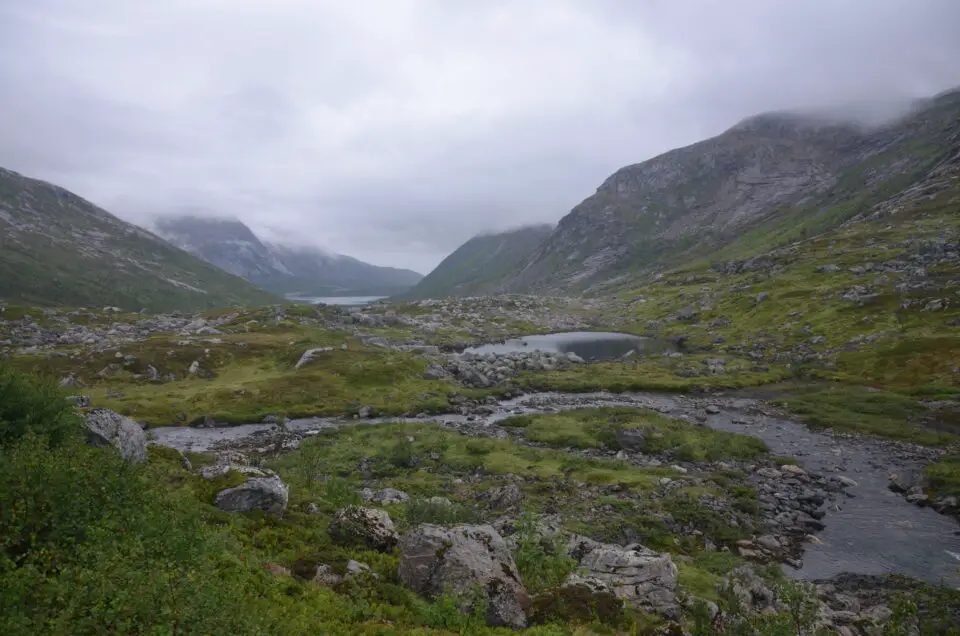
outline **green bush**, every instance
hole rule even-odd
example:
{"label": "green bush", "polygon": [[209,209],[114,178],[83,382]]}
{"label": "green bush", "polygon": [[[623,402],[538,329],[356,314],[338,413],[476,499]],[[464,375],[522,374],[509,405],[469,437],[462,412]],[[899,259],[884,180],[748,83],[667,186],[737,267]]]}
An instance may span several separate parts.
{"label": "green bush", "polygon": [[60,444],[67,438],[81,431],[81,420],[59,389],[52,384],[15,371],[0,362],[0,448],[5,447],[24,436],[29,430],[38,435],[45,436],[52,445]]}
{"label": "green bush", "polygon": [[519,521],[517,529],[517,548],[514,554],[514,559],[523,582],[529,592],[536,593],[557,587],[576,569],[577,564],[575,560],[566,556],[559,537],[541,534],[535,517],[529,513],[524,513]]}

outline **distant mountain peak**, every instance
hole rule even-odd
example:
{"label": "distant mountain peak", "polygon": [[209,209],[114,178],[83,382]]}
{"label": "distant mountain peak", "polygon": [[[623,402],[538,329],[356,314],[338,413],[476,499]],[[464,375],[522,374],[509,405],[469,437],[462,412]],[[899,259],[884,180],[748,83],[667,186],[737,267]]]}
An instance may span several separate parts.
{"label": "distant mountain peak", "polygon": [[332,295],[388,295],[404,291],[418,282],[421,276],[416,272],[372,265],[319,247],[263,240],[239,219],[219,216],[197,217],[194,213],[181,216],[167,216],[157,219],[155,224],[160,234],[182,248],[222,268],[276,293],[294,293],[319,296]]}

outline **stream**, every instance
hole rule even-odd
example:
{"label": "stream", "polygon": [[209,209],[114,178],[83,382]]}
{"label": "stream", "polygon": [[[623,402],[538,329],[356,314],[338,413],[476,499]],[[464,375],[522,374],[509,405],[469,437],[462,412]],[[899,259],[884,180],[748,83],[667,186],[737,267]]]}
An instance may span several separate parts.
{"label": "stream", "polygon": [[[836,436],[812,431],[800,423],[786,419],[761,400],[725,397],[693,398],[680,395],[649,393],[589,393],[581,394],[539,393],[499,402],[491,415],[464,416],[446,414],[419,420],[487,426],[516,413],[541,413],[595,406],[633,406],[647,408],[717,429],[749,435],[763,440],[775,455],[796,458],[804,469],[814,473],[844,475],[858,484],[847,489],[849,496],[827,504],[824,530],[817,535],[819,542],[807,543],[801,569],[786,568],[789,575],[804,579],[827,579],[844,572],[859,574],[898,574],[935,584],[944,584],[960,589],[960,527],[953,519],[910,503],[887,489],[889,473],[921,468],[922,463],[898,444],[873,438]],[[254,424],[219,428],[162,427],[151,429],[157,443],[186,451],[203,451],[259,433],[276,430],[275,424]],[[302,433],[337,427],[404,421],[397,418],[376,418],[364,420],[332,418],[311,418],[289,421],[287,429]]]}

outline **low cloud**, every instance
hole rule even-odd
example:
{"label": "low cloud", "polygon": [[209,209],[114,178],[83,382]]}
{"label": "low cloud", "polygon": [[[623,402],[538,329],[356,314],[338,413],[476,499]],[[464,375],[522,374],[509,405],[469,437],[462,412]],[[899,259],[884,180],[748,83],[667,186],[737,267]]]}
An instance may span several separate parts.
{"label": "low cloud", "polygon": [[199,207],[238,217],[271,238],[318,245],[377,263],[427,270],[471,235],[525,223],[555,222],[619,167],[720,132],[746,116],[773,109],[826,109],[884,117],[906,102],[960,84],[960,4],[950,0],[757,1],[498,0],[476,4],[415,0],[337,2],[310,0],[169,0],[161,4],[120,0],[0,0],[0,92],[6,116],[0,119],[0,165],[64,185],[121,216],[137,221]]}

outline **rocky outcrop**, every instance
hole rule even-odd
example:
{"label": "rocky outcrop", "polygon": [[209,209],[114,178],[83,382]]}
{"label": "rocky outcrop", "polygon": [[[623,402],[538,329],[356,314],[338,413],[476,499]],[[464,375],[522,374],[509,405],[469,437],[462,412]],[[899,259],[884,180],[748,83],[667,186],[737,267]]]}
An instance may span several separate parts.
{"label": "rocky outcrop", "polygon": [[586,577],[605,583],[616,596],[635,609],[667,615],[674,615],[677,611],[676,591],[678,571],[669,554],[661,554],[639,545],[625,547],[581,541],[574,544],[573,554],[578,556],[580,569]]}
{"label": "rocky outcrop", "polygon": [[398,535],[388,514],[384,510],[355,506],[349,506],[336,512],[329,528],[329,534],[338,542],[347,544],[362,545],[368,548],[382,552],[389,552],[397,545]]}
{"label": "rocky outcrop", "polygon": [[470,612],[474,602],[473,593],[482,594],[487,604],[486,617],[487,625],[521,628],[526,625],[530,600],[509,550],[503,539],[492,527],[463,525],[446,528],[430,525],[424,525],[402,536],[400,541],[401,559],[398,575],[401,581],[413,590],[427,597],[436,597],[449,591],[463,598],[462,611]]}
{"label": "rocky outcrop", "polygon": [[100,447],[112,446],[117,449],[125,460],[138,463],[145,462],[147,458],[146,443],[146,436],[141,426],[129,418],[107,409],[95,409],[85,415],[88,442],[92,445]]}

